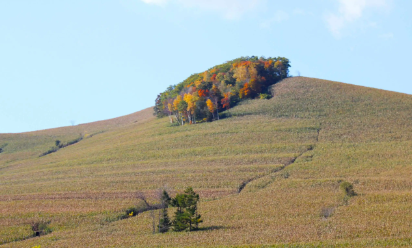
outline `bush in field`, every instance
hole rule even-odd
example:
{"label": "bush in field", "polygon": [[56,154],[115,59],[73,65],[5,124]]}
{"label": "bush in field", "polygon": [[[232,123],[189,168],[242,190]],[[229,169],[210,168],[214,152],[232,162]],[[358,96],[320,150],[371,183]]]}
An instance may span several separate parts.
{"label": "bush in field", "polygon": [[130,217],[137,216],[138,214],[138,213],[142,210],[137,208],[137,207],[131,207],[125,210],[125,218]]}
{"label": "bush in field", "polygon": [[348,205],[348,201],[351,197],[356,196],[356,192],[354,191],[353,186],[351,183],[344,181],[340,183],[340,188],[344,195],[343,197],[343,201],[345,205]]}
{"label": "bush in field", "polygon": [[345,196],[351,197],[356,196],[356,194],[353,188],[353,185],[350,183],[346,181],[345,181],[341,183],[340,186],[341,191],[345,194]]}
{"label": "bush in field", "polygon": [[30,223],[32,231],[33,231],[33,236],[35,237],[43,235],[45,235],[52,232],[51,228],[48,226],[50,223],[50,221],[35,221],[31,223]]}

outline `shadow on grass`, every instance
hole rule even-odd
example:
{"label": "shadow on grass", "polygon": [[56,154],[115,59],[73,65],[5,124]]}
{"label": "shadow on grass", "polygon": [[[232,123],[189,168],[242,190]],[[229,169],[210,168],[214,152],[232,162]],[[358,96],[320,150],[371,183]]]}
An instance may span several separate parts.
{"label": "shadow on grass", "polygon": [[222,119],[232,118],[230,117],[239,116],[235,114],[233,114],[229,111],[227,110],[221,113],[219,113],[219,117],[220,121]]}
{"label": "shadow on grass", "polygon": [[231,229],[230,227],[220,226],[208,226],[206,227],[200,227],[196,230],[194,230],[194,232],[205,231],[221,230],[222,229]]}

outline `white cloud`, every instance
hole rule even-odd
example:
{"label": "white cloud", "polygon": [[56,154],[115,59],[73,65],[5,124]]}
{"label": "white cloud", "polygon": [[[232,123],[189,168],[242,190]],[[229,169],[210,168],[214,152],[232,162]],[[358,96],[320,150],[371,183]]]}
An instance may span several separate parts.
{"label": "white cloud", "polygon": [[260,27],[263,28],[270,28],[272,24],[276,22],[279,23],[281,22],[289,19],[289,14],[283,11],[277,11],[272,18],[267,20],[262,23],[261,23]]}
{"label": "white cloud", "polygon": [[305,10],[301,9],[295,9],[293,12],[293,14],[298,15],[305,15],[306,11],[305,13]]}
{"label": "white cloud", "polygon": [[166,5],[167,2],[169,2],[169,0],[142,0],[144,3],[157,5],[162,6]]}
{"label": "white cloud", "polygon": [[216,12],[222,15],[228,19],[238,19],[246,13],[254,10],[263,5],[266,0],[140,0],[148,4],[153,4],[161,6],[165,6],[167,3],[171,3],[180,5],[186,8],[195,8],[203,10],[211,11]]}
{"label": "white cloud", "polygon": [[389,39],[393,39],[394,38],[394,34],[392,33],[386,33],[379,36],[381,37],[381,38],[389,40]]}
{"label": "white cloud", "polygon": [[360,19],[363,15],[366,10],[372,8],[382,8],[387,6],[387,0],[338,0],[339,4],[338,13],[330,13],[325,17],[329,28],[335,37],[340,37],[341,35],[342,29],[350,23],[352,23]]}

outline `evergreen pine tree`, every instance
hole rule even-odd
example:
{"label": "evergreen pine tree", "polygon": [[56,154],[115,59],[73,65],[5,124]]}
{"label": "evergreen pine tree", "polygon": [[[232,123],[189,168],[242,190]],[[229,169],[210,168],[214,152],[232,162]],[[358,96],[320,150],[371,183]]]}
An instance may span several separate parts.
{"label": "evergreen pine tree", "polygon": [[171,199],[168,194],[166,190],[163,190],[161,198],[162,209],[161,218],[160,218],[158,227],[160,233],[164,233],[168,231],[169,230],[172,223],[171,222],[168,216],[168,211],[167,209]]}
{"label": "evergreen pine tree", "polygon": [[162,211],[162,216],[160,220],[159,227],[159,231],[160,233],[164,233],[168,231],[170,229],[171,223],[170,218],[169,220],[167,208],[163,208]]}
{"label": "evergreen pine tree", "polygon": [[198,224],[202,222],[201,217],[197,212],[197,204],[199,200],[199,195],[195,193],[191,187],[188,187],[183,194],[179,194],[171,201],[171,205],[178,208],[175,213],[175,218],[172,224],[175,231],[183,231],[189,229],[189,231],[198,229]]}
{"label": "evergreen pine tree", "polygon": [[175,217],[172,223],[173,229],[175,231],[182,231],[187,229],[188,228],[187,219],[187,215],[184,210],[186,206],[185,195],[183,194],[177,194],[176,197],[171,200],[171,204],[173,207],[177,207],[175,214]]}

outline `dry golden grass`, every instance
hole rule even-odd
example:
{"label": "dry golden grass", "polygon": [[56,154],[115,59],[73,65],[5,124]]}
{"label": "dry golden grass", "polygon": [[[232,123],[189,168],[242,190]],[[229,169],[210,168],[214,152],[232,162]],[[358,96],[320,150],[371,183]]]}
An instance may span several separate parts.
{"label": "dry golden grass", "polygon": [[[113,121],[21,134],[0,134],[0,144],[9,143],[0,157],[0,243],[5,247],[29,247],[37,245],[44,247],[207,247],[249,246],[264,247],[406,247],[412,245],[412,170],[411,166],[412,128],[409,123],[412,118],[412,97],[408,95],[315,79],[299,77],[285,80],[273,87],[274,97],[269,100],[253,100],[231,109],[228,114],[233,116],[216,122],[178,127],[170,127],[167,119],[154,119],[149,110]],[[129,219],[114,221],[123,210],[137,203],[134,192],[143,191],[153,203],[156,190],[166,185],[175,192],[192,185],[201,196],[200,211],[205,221],[200,232],[152,234],[150,212]],[[29,221],[40,219],[51,220],[52,233],[42,237],[13,242],[30,234]],[[52,146],[56,138],[64,141],[76,138],[79,133],[96,133],[105,131],[42,158],[37,156]],[[339,188],[340,179],[352,182],[358,195],[345,202]],[[321,214],[324,208],[331,209],[332,214],[326,218]],[[252,179],[241,192],[236,193],[242,183]]]}

